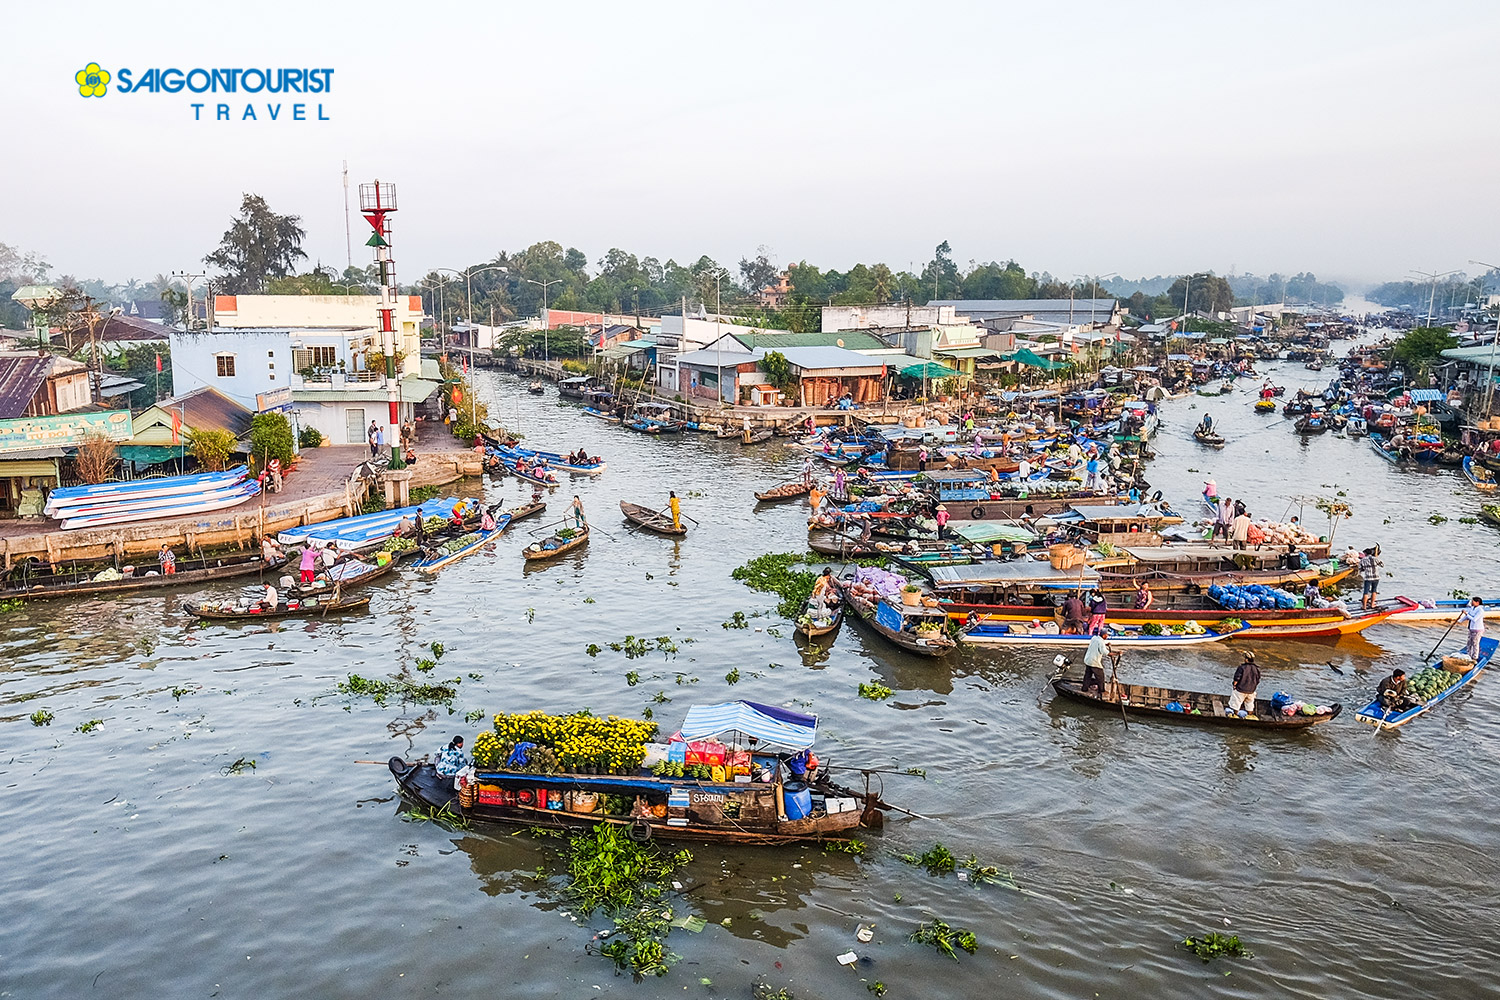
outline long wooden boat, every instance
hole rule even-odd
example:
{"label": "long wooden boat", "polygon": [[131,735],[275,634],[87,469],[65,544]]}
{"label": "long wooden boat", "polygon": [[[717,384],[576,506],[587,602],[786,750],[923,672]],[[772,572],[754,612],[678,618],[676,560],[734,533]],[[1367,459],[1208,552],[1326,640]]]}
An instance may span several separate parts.
{"label": "long wooden boat", "polygon": [[812,618],[812,606],[811,601],[793,625],[796,634],[811,639],[834,633],[841,624],[844,612],[844,603],[841,601],[828,608],[829,618],[825,620]]}
{"label": "long wooden boat", "polygon": [[45,515],[59,518],[71,516],[70,511],[104,504],[181,496],[197,496],[217,488],[238,484],[248,473],[248,466],[240,465],[231,469],[216,472],[58,488],[49,493],[44,509]]}
{"label": "long wooden boat", "polygon": [[502,466],[511,474],[522,480],[551,488],[559,486],[561,482],[554,473],[549,470],[538,470],[532,465],[523,470],[519,468],[518,461],[514,458],[508,458],[503,455],[499,455],[499,460]]}
{"label": "long wooden boat", "polygon": [[211,620],[244,621],[278,619],[298,617],[315,617],[366,609],[372,599],[367,595],[328,600],[316,598],[296,602],[296,606],[284,601],[273,610],[264,610],[257,604],[248,609],[227,610],[202,604],[187,604],[188,609],[199,618]]}
{"label": "long wooden boat", "polygon": [[1350,612],[1339,621],[1327,623],[1293,621],[1289,622],[1265,621],[1248,628],[1236,637],[1250,639],[1301,639],[1334,637],[1359,633],[1376,624],[1388,620],[1394,615],[1418,608],[1417,602],[1404,596],[1398,596],[1393,599],[1381,601],[1373,607]]}
{"label": "long wooden boat", "polygon": [[445,552],[440,548],[424,556],[416,563],[414,568],[423,573],[432,574],[479,550],[502,533],[501,522],[508,526],[511,519],[511,514],[503,514],[496,520],[496,528],[488,531],[480,531],[460,537],[470,539],[453,550]]}
{"label": "long wooden boat", "polygon": [[1477,490],[1487,493],[1493,493],[1496,489],[1497,481],[1493,472],[1474,461],[1473,456],[1464,456],[1462,463],[1463,474]]}
{"label": "long wooden boat", "polygon": [[[1336,607],[1272,609],[1229,609],[1205,595],[1166,594],[1161,605],[1146,609],[1110,606],[1107,617],[1109,624],[1137,627],[1150,623],[1166,627],[1194,622],[1206,628],[1221,630],[1226,622],[1243,621],[1249,627],[1236,635],[1241,639],[1322,637],[1356,633],[1416,607],[1416,602],[1404,597],[1381,601],[1375,608],[1349,613]],[[1060,605],[1054,602],[1055,594],[1038,596],[1036,603],[987,604],[968,600],[945,601],[943,605],[951,619],[962,622],[972,613],[985,622],[1062,622]]]}
{"label": "long wooden boat", "polygon": [[764,443],[770,441],[775,435],[773,428],[761,428],[752,431],[747,438],[742,434],[740,438],[740,442],[742,446],[751,446]]}
{"label": "long wooden boat", "polygon": [[1225,444],[1225,439],[1219,434],[1212,432],[1206,432],[1200,429],[1194,430],[1193,435],[1194,439],[1200,443],[1215,448],[1222,448]]}
{"label": "long wooden boat", "polygon": [[[621,828],[635,841],[662,839],[765,845],[844,839],[861,828],[878,829],[889,807],[869,785],[871,771],[864,771],[865,789],[859,792],[834,781],[823,766],[804,782],[790,772],[792,754],[810,748],[817,718],[746,701],[691,709],[680,733],[691,744],[714,737],[718,719],[740,728],[721,733],[726,737],[756,736],[749,751],[736,751],[737,742],[723,749],[749,758],[756,773],[751,781],[704,781],[655,775],[646,769],[632,774],[590,775],[567,772],[539,774],[492,768],[478,768],[473,804],[465,806],[448,779],[437,775],[432,764],[392,757],[387,764],[403,794],[418,804],[484,822],[554,829],[584,829],[603,823]],[[609,797],[632,805],[627,813],[601,811]]]}
{"label": "long wooden boat", "polygon": [[734,428],[728,425],[721,425],[715,432],[715,437],[720,440],[737,439],[742,439],[743,435],[743,430]]}
{"label": "long wooden boat", "polygon": [[842,599],[853,612],[856,620],[864,624],[897,647],[920,656],[940,657],[951,653],[957,646],[957,642],[943,631],[922,635],[906,627],[910,622],[935,621],[946,625],[946,616],[936,611],[937,618],[927,609],[919,607],[914,608],[882,600],[877,603],[856,595],[850,586],[845,584],[840,587]]}
{"label": "long wooden boat", "polygon": [[506,458],[524,458],[530,463],[537,459],[546,459],[550,469],[565,471],[571,474],[584,475],[599,475],[607,469],[604,460],[594,458],[587,463],[574,463],[568,461],[568,456],[555,453],[513,446],[500,446],[497,450]]}
{"label": "long wooden boat", "polygon": [[[965,640],[971,643],[1002,646],[1036,646],[1087,647],[1091,640],[1090,635],[1048,631],[1044,628],[1022,628],[1018,632],[1014,627],[1015,623],[986,623],[983,619],[965,626]],[[1136,627],[1117,627],[1109,629],[1106,638],[1112,647],[1153,648],[1167,648],[1223,641],[1248,627],[1243,625],[1237,629],[1221,631],[1207,628],[1195,633],[1150,635]]]}
{"label": "long wooden boat", "polygon": [[[378,558],[360,559],[347,559],[329,568],[321,579],[315,579],[313,584],[305,586],[299,584],[288,589],[288,593],[305,598],[331,593],[336,589],[342,592],[366,585],[394,574],[403,556],[415,556],[417,550],[409,550],[381,563]],[[319,572],[324,573],[320,565]]]}
{"label": "long wooden boat", "polygon": [[[1467,599],[1446,599],[1429,602],[1420,602],[1416,607],[1395,613],[1387,621],[1393,624],[1427,625],[1435,623],[1451,623],[1470,605]],[[1500,599],[1492,598],[1482,601],[1487,612],[1500,612]]]}
{"label": "long wooden boat", "polygon": [[573,532],[567,539],[555,534],[543,540],[531,543],[522,550],[523,558],[528,561],[544,560],[557,557],[586,545],[589,538],[589,529],[586,525],[582,528],[566,529]]}
{"label": "long wooden boat", "polygon": [[[1100,694],[1083,691],[1081,680],[1058,677],[1051,682],[1054,690],[1063,697],[1117,712],[1123,708],[1127,715],[1194,724],[1283,730],[1304,729],[1331,721],[1341,713],[1342,706],[1336,703],[1330,706],[1331,712],[1321,715],[1285,715],[1275,709],[1268,699],[1257,699],[1252,713],[1243,718],[1228,711],[1228,695],[1123,683],[1113,686],[1124,690],[1126,699],[1123,705],[1118,697],[1105,698]],[[1182,711],[1165,708],[1173,703],[1182,706]]]}
{"label": "long wooden boat", "polygon": [[625,501],[620,501],[620,507],[623,515],[632,522],[652,532],[670,536],[685,536],[687,532],[687,525],[675,526],[670,514]]}
{"label": "long wooden boat", "polygon": [[763,492],[755,492],[755,498],[761,502],[778,502],[795,499],[810,493],[811,483],[801,480],[796,480],[780,484]]}
{"label": "long wooden boat", "polygon": [[1500,641],[1483,637],[1480,641],[1480,657],[1472,667],[1461,675],[1456,683],[1424,703],[1402,711],[1388,714],[1382,709],[1378,697],[1355,713],[1356,721],[1384,729],[1398,728],[1419,717],[1471,684],[1490,664]]}
{"label": "long wooden boat", "polygon": [[162,498],[162,506],[144,506],[132,503],[122,504],[123,509],[81,516],[68,516],[61,524],[62,531],[97,527],[143,520],[167,519],[220,510],[238,505],[261,493],[261,485],[258,480],[248,479],[226,490],[217,490],[201,497],[183,496]]}
{"label": "long wooden boat", "polygon": [[582,409],[585,414],[612,424],[620,424],[622,420],[620,416],[613,414],[592,406],[587,406]]}
{"label": "long wooden boat", "polygon": [[[34,600],[70,597],[88,597],[156,588],[193,586],[265,572],[274,574],[287,564],[283,559],[267,565],[258,555],[245,554],[196,569],[180,568],[173,574],[160,574],[152,562],[151,575],[131,575],[117,580],[95,581],[90,574],[79,575],[67,573],[30,573],[31,562],[20,562],[6,574],[0,588],[0,599],[20,598]],[[189,566],[193,560],[188,556],[178,566]],[[89,571],[95,575],[103,570],[102,566]]]}

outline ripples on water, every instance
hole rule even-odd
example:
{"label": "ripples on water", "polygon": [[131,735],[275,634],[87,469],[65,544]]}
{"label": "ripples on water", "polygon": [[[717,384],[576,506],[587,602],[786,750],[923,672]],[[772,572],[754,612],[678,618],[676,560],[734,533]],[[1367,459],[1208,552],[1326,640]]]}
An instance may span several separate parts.
{"label": "ripples on water", "polygon": [[[1036,996],[1466,996],[1500,964],[1489,928],[1497,905],[1496,704],[1484,682],[1399,734],[1376,735],[1347,716],[1310,734],[1260,737],[1133,722],[1039,696],[1051,654],[963,650],[946,665],[906,657],[847,624],[828,653],[801,654],[788,634],[721,629],[734,610],[768,612],[773,603],[729,580],[728,570],[758,552],[800,548],[803,505],[751,510],[751,490],[798,474],[800,459],[779,445],[750,450],[701,438],[642,440],[525,393],[511,377],[487,375],[501,414],[542,445],[605,454],[610,471],[577,487],[600,531],[584,553],[524,572],[518,552],[535,525],[428,580],[411,574],[374,592],[373,614],[323,622],[200,628],[177,596],[34,605],[6,615],[0,641],[0,719],[7,920],[0,928],[0,996],[507,996],[743,996],[757,976],[806,998],[865,995],[860,979],[884,981],[891,997]],[[666,979],[635,985],[590,955],[555,881],[538,881],[537,866],[556,868],[551,843],[506,831],[454,833],[403,820],[386,770],[349,762],[437,751],[472,709],[640,713],[660,691],[657,717],[669,731],[689,704],[739,697],[805,705],[820,714],[825,760],[927,770],[927,778],[886,775],[887,798],[929,818],[893,821],[859,860],[806,847],[758,851],[695,846],[686,906],[710,922],[702,935],[674,931],[668,945],[684,958]],[[1480,501],[1455,472],[1393,469],[1359,441],[1295,438],[1282,417],[1256,417],[1247,392],[1169,404],[1150,477],[1187,511],[1208,474],[1257,513],[1279,516],[1289,497],[1346,491],[1356,513],[1336,537],[1381,545],[1391,577],[1381,590],[1431,598],[1497,581],[1494,532],[1459,523]],[[1261,644],[1268,686],[1352,709],[1385,671],[1432,647],[1435,631],[1383,625],[1339,644]],[[332,693],[346,673],[389,673],[435,639],[449,648],[435,676],[464,676],[457,715],[381,708]],[[1127,675],[1201,687],[1227,687],[1236,652],[1204,646],[1171,654],[1126,656]],[[931,877],[894,858],[937,841],[1013,872],[1019,891]],[[661,506],[674,487],[702,526],[680,542],[630,531],[616,515],[620,498]],[[975,929],[982,951],[958,964],[904,940],[928,913]],[[1216,929],[1242,935],[1255,960],[1204,965],[1172,945],[1184,935]],[[696,639],[673,658],[583,653],[627,634]],[[1231,443],[1221,453],[1200,449],[1188,436],[1206,402]],[[858,699],[856,684],[875,677],[897,690],[885,705]],[[524,494],[513,480],[455,487],[515,501]],[[1270,371],[1291,386],[1325,381],[1291,364]],[[33,728],[25,717],[39,705],[57,714],[51,728]],[[851,947],[870,961],[851,973],[833,959]],[[872,945],[854,942],[857,924],[878,924]],[[239,757],[257,761],[253,771],[223,773]],[[563,487],[548,500],[559,513],[573,490]],[[85,736],[73,727],[96,717],[105,725]]]}

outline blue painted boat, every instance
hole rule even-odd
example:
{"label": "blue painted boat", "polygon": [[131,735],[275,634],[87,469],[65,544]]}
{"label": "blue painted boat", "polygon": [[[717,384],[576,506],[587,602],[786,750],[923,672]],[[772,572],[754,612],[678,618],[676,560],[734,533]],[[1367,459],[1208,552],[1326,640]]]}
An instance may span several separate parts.
{"label": "blue painted boat", "polygon": [[184,517],[235,506],[260,493],[261,487],[257,480],[245,480],[232,490],[210,499],[188,495],[163,499],[166,505],[137,510],[127,510],[64,520],[60,526],[64,530],[90,528],[134,521],[165,519]]}
{"label": "blue painted boat", "polygon": [[496,527],[488,531],[476,531],[472,540],[451,552],[437,552],[418,561],[414,566],[419,572],[431,574],[479,550],[503,533],[513,516],[506,512],[496,519]]}
{"label": "blue painted boat", "polygon": [[277,534],[277,541],[284,545],[296,545],[311,540],[317,548],[332,542],[340,549],[359,548],[368,543],[392,535],[403,518],[440,518],[446,521],[451,517],[455,505],[460,502],[458,497],[435,498],[418,505],[396,508],[371,514],[342,518],[286,530]]}
{"label": "blue painted boat", "polygon": [[1419,717],[1471,684],[1490,663],[1500,641],[1489,638],[1481,638],[1479,659],[1469,670],[1459,676],[1458,681],[1426,702],[1413,708],[1389,714],[1383,711],[1377,698],[1354,714],[1357,721],[1384,729],[1398,728]]}
{"label": "blue painted boat", "polygon": [[[991,645],[1087,647],[1092,636],[1029,629],[1025,623],[1002,621],[987,621],[981,615],[977,623],[965,626],[965,638],[967,642]],[[1149,635],[1141,631],[1139,627],[1115,627],[1109,629],[1106,638],[1111,647],[1145,647],[1168,648],[1222,641],[1250,626],[1242,624],[1239,629],[1220,631],[1205,629],[1201,633]]]}
{"label": "blue painted boat", "polygon": [[587,406],[582,409],[585,414],[602,420],[609,423],[617,424],[621,423],[621,417],[607,413],[593,406]]}
{"label": "blue painted boat", "polygon": [[1472,456],[1465,456],[1462,461],[1462,471],[1466,478],[1480,491],[1490,493],[1495,491],[1497,484],[1496,478],[1493,472],[1475,462]]}
{"label": "blue painted boat", "polygon": [[158,497],[196,493],[220,484],[231,484],[242,480],[248,473],[248,466],[240,465],[231,469],[215,472],[60,488],[50,491],[44,513],[55,516],[55,512],[68,507],[81,506],[127,497],[137,498]]}
{"label": "blue painted boat", "polygon": [[1388,448],[1385,436],[1377,432],[1370,432],[1368,440],[1373,450],[1384,459],[1394,464],[1399,462],[1399,457],[1392,450]]}
{"label": "blue painted boat", "polygon": [[512,457],[507,457],[495,449],[489,449],[488,454],[498,460],[507,471],[518,478],[539,485],[550,487],[557,487],[561,483],[555,474],[546,470],[537,471],[531,466],[524,470],[519,469],[519,460]]}
{"label": "blue painted boat", "polygon": [[598,475],[605,471],[606,465],[604,461],[597,458],[586,464],[569,463],[565,455],[514,446],[501,446],[494,450],[503,456],[512,458],[525,457],[529,462],[539,458],[546,459],[551,468],[566,471],[573,474],[588,475]]}

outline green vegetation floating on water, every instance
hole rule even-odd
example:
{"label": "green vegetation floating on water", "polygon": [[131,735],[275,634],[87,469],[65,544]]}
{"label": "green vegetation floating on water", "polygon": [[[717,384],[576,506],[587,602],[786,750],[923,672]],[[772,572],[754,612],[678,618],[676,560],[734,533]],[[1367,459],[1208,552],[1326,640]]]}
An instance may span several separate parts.
{"label": "green vegetation floating on water", "polygon": [[340,693],[357,696],[368,696],[378,705],[384,706],[388,700],[397,699],[418,704],[450,704],[457,695],[457,688],[462,679],[455,677],[449,681],[429,684],[415,682],[406,678],[384,679],[363,677],[356,674],[349,674],[347,680],[338,684],[337,689]]}
{"label": "green vegetation floating on water", "polygon": [[423,808],[414,807],[401,814],[404,819],[415,822],[430,822],[451,830],[466,830],[472,827],[471,821],[466,817],[453,812],[449,805],[445,804],[441,808],[430,806]]}
{"label": "green vegetation floating on water", "polygon": [[806,570],[793,569],[806,560],[804,555],[793,553],[768,553],[752,559],[732,572],[732,578],[760,592],[777,594],[781,599],[777,610],[783,617],[794,618],[802,613],[816,581],[816,574]]}
{"label": "green vegetation floating on water", "polygon": [[874,701],[880,701],[890,697],[893,693],[892,689],[878,682],[861,682],[858,687],[858,696]]}
{"label": "green vegetation floating on water", "polygon": [[40,727],[50,725],[54,720],[55,716],[50,712],[44,709],[39,709],[30,715],[30,720],[34,726]]}
{"label": "green vegetation floating on water", "polygon": [[946,874],[955,871],[958,859],[939,841],[930,849],[919,856],[911,854],[900,855],[900,859],[909,864],[926,868],[932,874]]}
{"label": "green vegetation floating on water", "polygon": [[18,610],[22,607],[24,602],[18,598],[12,599],[0,600],[0,613],[4,613],[12,611]]}
{"label": "green vegetation floating on water", "polygon": [[1182,946],[1195,953],[1205,964],[1218,957],[1249,958],[1254,956],[1243,946],[1238,936],[1226,936],[1213,931],[1201,937],[1189,936],[1183,940]]}
{"label": "green vegetation floating on water", "polygon": [[255,759],[248,759],[241,757],[236,759],[233,763],[226,765],[220,769],[220,773],[225,776],[242,773],[246,770],[253,770],[257,768],[257,763]]}
{"label": "green vegetation floating on water", "polygon": [[98,719],[92,719],[78,726],[75,731],[85,734],[92,732],[95,729],[104,724],[104,720]]}
{"label": "green vegetation floating on water", "polygon": [[569,893],[586,917],[599,910],[614,920],[616,938],[600,946],[599,953],[613,960],[619,970],[628,970],[639,976],[664,975],[676,957],[665,952],[661,942],[668,932],[673,913],[657,902],[665,895],[676,870],[692,860],[691,852],[684,850],[669,855],[650,842],[641,845],[631,840],[622,827],[600,823],[587,832],[571,837],[567,861]]}
{"label": "green vegetation floating on water", "polygon": [[842,853],[859,856],[864,854],[866,849],[865,843],[856,839],[849,840],[829,840],[824,842],[823,846],[825,853]]}
{"label": "green vegetation floating on water", "polygon": [[958,961],[955,946],[972,955],[977,951],[978,944],[976,935],[970,930],[952,927],[945,921],[935,919],[930,922],[923,922],[909,939],[918,943],[931,945],[941,953]]}

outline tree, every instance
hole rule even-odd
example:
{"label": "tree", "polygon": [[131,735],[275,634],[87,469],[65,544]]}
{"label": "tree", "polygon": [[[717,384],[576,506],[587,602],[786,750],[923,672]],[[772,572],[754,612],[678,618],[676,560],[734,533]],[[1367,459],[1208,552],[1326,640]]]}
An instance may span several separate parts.
{"label": "tree", "polygon": [[1213,313],[1227,311],[1233,307],[1235,297],[1228,281],[1209,272],[1199,272],[1187,278],[1177,278],[1168,291],[1168,298],[1175,304],[1175,308],[1181,309],[1185,291],[1187,296],[1187,311]]}
{"label": "tree", "polygon": [[212,429],[194,429],[189,432],[188,443],[194,458],[202,469],[210,472],[221,471],[225,468],[235,443],[234,436],[229,431]]}
{"label": "tree", "polygon": [[279,459],[284,466],[292,462],[294,455],[294,440],[290,424],[285,416],[279,413],[258,413],[252,419],[250,439],[253,457],[259,459],[263,465],[273,459]]}
{"label": "tree", "polygon": [[96,484],[104,482],[112,473],[119,460],[115,446],[103,433],[90,433],[78,446],[75,459],[76,468],[80,479],[86,484]]}
{"label": "tree", "polygon": [[752,259],[742,258],[737,265],[745,288],[752,295],[767,287],[774,287],[779,281],[780,271],[771,259],[769,249],[764,245],[757,247],[757,255]]}
{"label": "tree", "polygon": [[790,405],[795,405],[799,398],[798,387],[792,374],[790,362],[781,352],[771,351],[762,358],[758,366],[765,375],[768,381],[780,391]]}
{"label": "tree", "polygon": [[224,272],[214,280],[216,289],[226,294],[260,293],[270,279],[287,277],[292,274],[298,261],[307,258],[301,246],[306,235],[299,216],[275,214],[261,196],[245,193],[237,216],[222,237],[219,248],[204,258],[205,263]]}
{"label": "tree", "polygon": [[1441,359],[1441,352],[1458,346],[1456,339],[1448,329],[1433,327],[1417,327],[1408,331],[1391,349],[1391,356],[1406,368],[1409,380],[1425,378],[1430,368]]}

